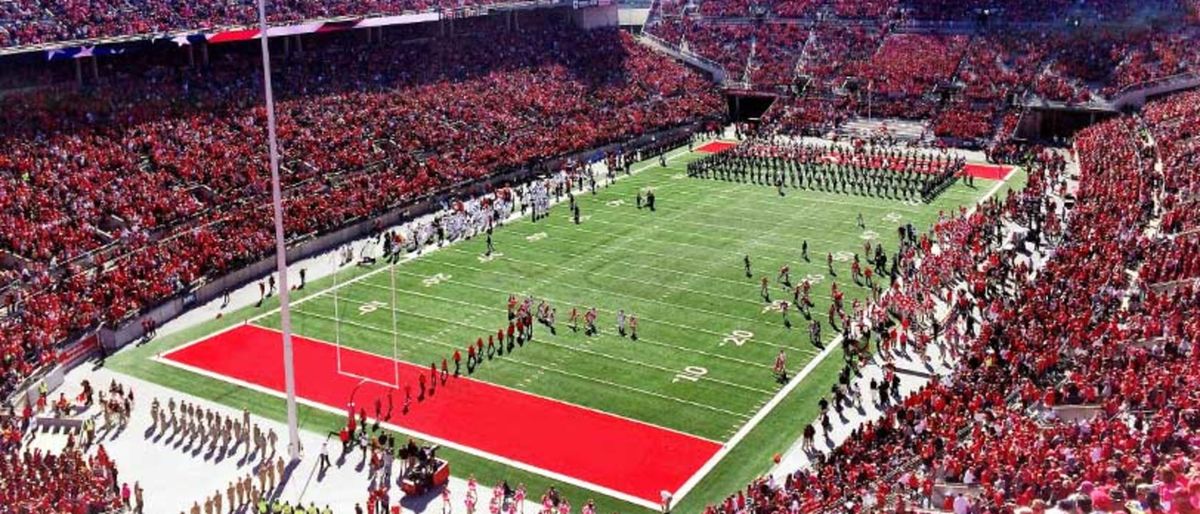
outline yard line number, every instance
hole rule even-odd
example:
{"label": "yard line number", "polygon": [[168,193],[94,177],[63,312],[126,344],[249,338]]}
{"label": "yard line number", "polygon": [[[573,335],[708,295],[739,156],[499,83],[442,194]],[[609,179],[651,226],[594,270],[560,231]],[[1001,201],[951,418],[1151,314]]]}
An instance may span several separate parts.
{"label": "yard line number", "polygon": [[370,302],[363,304],[358,307],[358,311],[360,316],[369,314],[378,310],[381,308],[386,308],[388,304],[385,302],[375,300]]}
{"label": "yard line number", "polygon": [[734,330],[724,337],[718,346],[724,346],[727,344],[732,344],[739,347],[743,346],[747,342],[755,335],[752,332],[743,330]]}
{"label": "yard line number", "polygon": [[672,380],[672,383],[677,383],[681,381],[698,382],[702,376],[707,375],[708,371],[706,368],[697,366],[686,366],[681,373],[676,374]]}
{"label": "yard line number", "polygon": [[442,273],[438,273],[425,279],[424,278],[422,282],[425,287],[430,287],[434,286],[451,279],[451,275]]}

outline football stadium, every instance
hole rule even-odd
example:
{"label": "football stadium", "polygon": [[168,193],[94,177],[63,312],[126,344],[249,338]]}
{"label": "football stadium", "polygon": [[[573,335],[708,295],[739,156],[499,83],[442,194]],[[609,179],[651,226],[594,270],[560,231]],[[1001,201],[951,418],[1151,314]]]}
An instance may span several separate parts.
{"label": "football stadium", "polygon": [[1200,514],[1200,77],[1200,4],[1195,0],[468,0],[0,0],[0,514],[307,514],[910,513],[983,514]]}

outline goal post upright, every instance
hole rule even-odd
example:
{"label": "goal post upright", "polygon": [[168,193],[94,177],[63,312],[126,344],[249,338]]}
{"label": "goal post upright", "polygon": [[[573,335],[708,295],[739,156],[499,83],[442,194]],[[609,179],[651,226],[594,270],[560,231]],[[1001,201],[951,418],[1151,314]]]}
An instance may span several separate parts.
{"label": "goal post upright", "polygon": [[398,342],[398,329],[397,316],[398,306],[396,302],[395,263],[389,263],[390,287],[390,299],[389,310],[391,311],[392,350],[393,381],[399,389],[399,365]]}
{"label": "goal post upright", "polygon": [[340,252],[335,251],[334,256],[333,287],[331,292],[333,297],[334,327],[334,336],[336,368],[340,375],[343,371],[341,353],[340,328],[341,328],[340,305],[338,293],[340,286],[338,282],[340,273],[341,259]]}
{"label": "goal post upright", "polygon": [[263,79],[267,119],[269,158],[272,186],[272,196],[277,268],[279,288],[280,310],[285,382],[287,420],[289,440],[288,449],[290,459],[294,462],[300,459],[300,444],[298,428],[293,343],[292,345],[286,248],[284,228],[275,113],[272,89],[268,29],[266,14],[265,0],[257,0],[263,70]]}

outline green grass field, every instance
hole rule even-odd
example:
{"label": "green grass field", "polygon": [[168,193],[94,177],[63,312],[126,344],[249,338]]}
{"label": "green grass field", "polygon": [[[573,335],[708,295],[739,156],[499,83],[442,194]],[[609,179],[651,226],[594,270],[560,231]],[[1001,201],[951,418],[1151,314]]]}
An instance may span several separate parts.
{"label": "green grass field", "polygon": [[[910,222],[923,231],[943,211],[975,203],[997,184],[979,179],[974,189],[958,183],[928,205],[790,189],[783,198],[771,187],[683,177],[685,163],[699,156],[679,149],[664,169],[649,161],[633,168],[642,171],[594,194],[579,194],[583,223],[572,224],[565,205],[553,209],[550,218],[534,223],[522,218],[495,231],[496,256],[485,258],[482,237],[448,246],[394,267],[349,268],[337,278],[336,310],[331,278],[314,282],[294,297],[293,328],[298,334],[388,356],[420,364],[438,361],[506,324],[505,303],[509,294],[531,295],[557,307],[557,336],[539,325],[535,341],[480,368],[475,378],[659,425],[724,443],[780,390],[770,371],[776,352],[785,348],[792,372],[799,370],[820,351],[808,342],[807,320],[793,312],[790,330],[759,296],[759,277],[771,279],[773,300],[792,298],[774,280],[780,266],[789,265],[794,279],[813,277],[814,318],[824,322],[833,280],[846,292],[847,303],[869,292],[850,281],[849,262],[835,262],[836,277],[828,276],[825,254],[860,253],[868,237],[892,251],[897,247],[896,227]],[[678,505],[679,512],[694,512],[732,492],[768,468],[771,453],[785,450],[815,413],[817,400],[837,377],[838,352],[821,364]],[[109,359],[115,369],[235,406],[252,405],[258,415],[282,418],[280,400],[153,362],[147,357],[274,308],[270,302],[262,307],[246,309]],[[457,474],[473,473],[488,484],[502,477],[543,490],[550,480],[463,453],[449,451]],[[600,310],[600,334],[589,337],[566,327],[571,307]],[[302,407],[304,428],[325,431],[340,427],[340,417]],[[617,336],[614,325],[618,308],[640,317],[638,342]],[[627,512],[645,509],[561,485],[572,499],[596,496],[602,510]],[[636,190],[653,188],[658,198],[658,212],[634,208]],[[997,193],[1022,184],[1025,176],[1018,171]],[[744,254],[753,260],[754,278],[746,278],[742,265]],[[263,326],[278,327],[277,313],[255,321]],[[800,246],[807,239],[811,262],[801,259]],[[823,333],[827,343],[836,333],[826,324]],[[855,224],[861,212],[868,232]]]}

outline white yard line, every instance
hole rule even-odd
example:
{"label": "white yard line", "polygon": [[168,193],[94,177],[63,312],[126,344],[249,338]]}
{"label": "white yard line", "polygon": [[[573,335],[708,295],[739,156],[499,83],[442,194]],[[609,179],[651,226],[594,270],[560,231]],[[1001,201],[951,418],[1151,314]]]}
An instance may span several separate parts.
{"label": "white yard line", "polygon": [[[722,360],[764,369],[772,369],[769,365],[758,362],[754,362],[709,352],[689,347],[670,344],[639,336],[638,342],[706,356]],[[424,294],[411,290],[403,290],[402,293],[408,295],[470,307],[478,311],[487,310],[498,312],[507,312],[502,308],[433,295]],[[361,285],[388,291],[388,287],[364,281]],[[434,336],[443,335],[439,333]]]}
{"label": "white yard line", "polygon": [[696,473],[677,490],[673,496],[673,502],[678,503],[734,448],[780,403],[834,351],[840,348],[842,335],[833,340],[797,374],[741,427]]}
{"label": "white yard line", "polygon": [[[614,387],[649,396],[695,407],[744,419],[749,419],[749,415],[710,405],[642,389],[556,368],[551,366],[545,366],[506,356],[505,360],[538,370],[552,372],[607,386]],[[347,320],[336,320],[329,316],[307,311],[298,311],[307,316],[331,321],[335,321],[369,331],[393,335],[390,331],[375,326]],[[448,348],[454,349],[459,348],[453,344],[421,337],[401,333],[396,335],[412,340],[425,343],[431,343]],[[433,317],[407,313],[411,315],[433,319]]]}
{"label": "white yard line", "polygon": [[[618,296],[651,303],[660,304],[671,308],[688,310],[708,315],[717,316],[753,323],[760,323],[761,321],[725,314],[715,311],[685,306],[608,291],[603,291],[567,283],[569,287],[593,293],[599,297],[605,297]],[[707,329],[667,321],[642,318],[643,322],[647,324],[658,324],[719,337],[724,337],[728,335]],[[469,266],[441,263],[448,266],[467,269],[479,272],[487,272],[508,278],[524,280],[529,277],[507,274],[499,271],[485,270]],[[460,286],[492,292],[505,296],[513,292],[502,289],[465,282],[456,282]],[[776,347],[785,347],[799,352],[812,354],[811,350],[786,344],[755,339],[746,341]],[[541,298],[558,304],[572,304],[563,300],[542,295]],[[411,277],[424,278],[422,275],[398,270],[397,272]],[[598,312],[614,313],[617,311],[598,307]]]}
{"label": "white yard line", "polygon": [[[667,373],[669,378],[675,376],[681,370],[668,368],[658,365],[624,357],[613,356],[606,353],[584,349],[552,342],[543,338],[538,340],[539,344],[547,345],[572,352],[594,355],[610,360],[632,364],[646,368]],[[466,322],[447,319],[431,315],[417,313],[396,307],[390,310],[416,318],[422,318],[449,325],[453,325],[480,331],[480,333],[491,333],[490,329],[482,326]],[[704,380],[756,393],[770,395],[774,394],[775,390],[768,390],[715,378],[710,376],[705,376]],[[355,304],[364,305],[368,302],[349,299],[342,297],[341,299]],[[377,331],[392,334],[391,330],[383,329],[377,329]]]}
{"label": "white yard line", "polygon": [[[718,277],[656,267],[648,265],[644,265],[622,262],[621,265],[664,272],[696,278],[700,278],[709,281],[726,283],[744,287],[749,286],[756,291],[760,288],[756,282],[744,280],[734,280]],[[695,259],[687,257],[683,254],[670,255],[642,250],[627,249],[624,251],[663,258],[711,264],[712,259]],[[658,284],[664,287],[673,288],[705,294],[742,302],[750,302],[762,307],[763,303],[759,301],[750,300],[700,291],[695,291],[677,286]],[[506,243],[506,246],[515,246],[520,249],[526,249],[535,250],[535,247],[523,244]],[[818,293],[810,293],[810,297],[831,300],[830,296]],[[550,266],[561,267],[563,266],[533,261],[525,261],[541,266]],[[504,255],[504,259],[516,262],[521,261]],[[585,255],[587,253],[570,254],[570,258]],[[556,237],[556,240],[564,240],[570,242],[578,242],[574,240]],[[457,248],[455,251],[463,253],[471,253]],[[621,277],[622,280],[635,280],[630,278]],[[740,270],[741,263],[734,264]],[[716,251],[714,248],[707,251]]]}
{"label": "white yard line", "polygon": [[[384,265],[379,268],[321,290],[311,295],[291,301],[291,305],[299,305],[315,297],[332,291],[338,288],[357,282],[386,271],[391,265]],[[402,263],[415,260],[422,256],[440,249],[442,247],[428,247],[418,254],[410,253],[405,255],[393,266],[398,266]],[[682,148],[674,150],[674,155],[669,154],[665,161],[669,162],[692,153]],[[246,321],[252,323],[280,311],[279,306],[261,314],[255,316]],[[631,169],[631,174],[636,174],[652,168],[658,167],[658,163],[649,163],[637,168]],[[506,222],[506,224],[525,217],[525,215],[514,212]],[[467,239],[460,239],[448,243],[443,247],[448,247],[462,242]]]}

